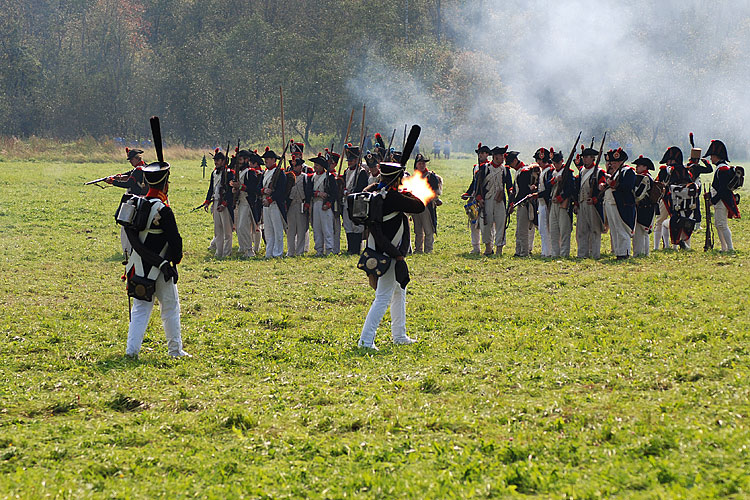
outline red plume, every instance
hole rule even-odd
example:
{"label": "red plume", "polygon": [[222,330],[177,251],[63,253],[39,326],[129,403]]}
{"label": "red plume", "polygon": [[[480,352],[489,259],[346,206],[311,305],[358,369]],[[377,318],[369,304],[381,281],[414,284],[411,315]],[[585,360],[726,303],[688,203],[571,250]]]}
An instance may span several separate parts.
{"label": "red plume", "polygon": [[129,152],[129,148],[127,146],[125,149],[126,154],[130,153]]}
{"label": "red plume", "polygon": [[[322,153],[319,152],[317,156],[320,157],[322,157]],[[327,149],[326,150],[327,152]]]}
{"label": "red plume", "polygon": [[268,146],[265,147],[265,152],[266,152],[270,151],[270,147]]}
{"label": "red plume", "polygon": [[215,147],[214,153],[217,154],[218,154],[220,150],[221,149],[217,147],[216,149]]}
{"label": "red plume", "polygon": [[380,139],[382,137],[380,133],[376,133],[375,135],[376,139]]}
{"label": "red plume", "polygon": [[477,147],[478,149],[482,147],[482,144],[483,143],[479,142]]}

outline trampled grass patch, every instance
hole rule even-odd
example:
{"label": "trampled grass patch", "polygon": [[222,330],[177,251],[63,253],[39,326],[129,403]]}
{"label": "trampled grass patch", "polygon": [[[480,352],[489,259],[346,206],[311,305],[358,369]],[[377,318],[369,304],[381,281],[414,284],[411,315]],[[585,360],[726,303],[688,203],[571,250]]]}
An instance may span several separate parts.
{"label": "trampled grass patch", "polygon": [[460,194],[469,183],[470,161],[431,162],[445,180],[434,254],[409,257],[412,280],[407,293],[407,329],[420,342],[409,347],[390,344],[387,314],[378,335],[379,353],[356,349],[356,341],[373,294],[351,256],[216,261],[207,248],[213,232],[209,215],[189,210],[203,200],[207,186],[196,163],[174,163],[170,198],[186,246],[179,284],[185,347],[193,359],[169,360],[158,314],[153,315],[139,361],[123,357],[128,320],[117,229],[112,216],[122,191],[82,186],[83,181],[115,172],[121,165],[0,163],[0,307],[0,374],[0,496],[82,498],[202,497],[207,498],[468,498],[521,496],[535,498],[669,498],[746,497],[749,491],[750,339],[748,256],[750,237],[746,219],[731,222],[737,253],[702,252],[703,233],[697,234],[693,252],[666,251],[620,263],[609,257],[606,235],[602,261],[472,256]]}

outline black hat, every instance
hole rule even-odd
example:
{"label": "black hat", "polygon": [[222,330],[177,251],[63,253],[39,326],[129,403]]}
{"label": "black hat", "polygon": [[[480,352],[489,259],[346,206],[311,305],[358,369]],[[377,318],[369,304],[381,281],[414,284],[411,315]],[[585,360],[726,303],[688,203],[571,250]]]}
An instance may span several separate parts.
{"label": "black hat", "polygon": [[368,167],[372,168],[372,167],[377,165],[381,160],[379,156],[379,155],[371,153],[372,152],[368,151],[367,152],[365,156],[365,160]]}
{"label": "black hat", "polygon": [[216,148],[212,156],[214,160],[226,160],[226,156],[224,152],[220,151],[220,149]]}
{"label": "black hat", "polygon": [[354,146],[350,143],[344,145],[344,149],[347,161],[354,160],[359,159],[360,151],[359,147]]}
{"label": "black hat", "polygon": [[375,145],[380,148],[384,150],[386,149],[386,145],[380,133],[376,133],[375,136]]}
{"label": "black hat", "polygon": [[281,157],[279,156],[272,150],[267,146],[264,153],[261,157],[262,159],[266,159],[270,158],[275,159],[281,159]]}
{"label": "black hat", "polygon": [[400,151],[393,151],[391,154],[393,162],[400,163],[402,156],[402,152]]}
{"label": "black hat", "polygon": [[649,158],[645,157],[641,155],[631,163],[635,165],[641,165],[646,166],[648,170],[654,170],[655,168],[653,162]]}
{"label": "black hat", "polygon": [[609,150],[605,155],[605,161],[627,161],[628,157],[627,153],[621,148],[614,150]]}
{"label": "black hat", "polygon": [[480,153],[486,153],[490,154],[491,152],[490,148],[488,146],[484,145],[480,142],[478,145],[477,150],[476,148],[475,153],[479,154]]}
{"label": "black hat", "polygon": [[139,149],[130,149],[126,147],[125,150],[127,156],[127,160],[130,160],[136,156],[144,153],[144,151]]}
{"label": "black hat", "polygon": [[533,157],[534,159],[538,161],[549,162],[550,156],[550,151],[545,148],[539,148],[535,153]]}
{"label": "black hat", "polygon": [[298,156],[294,156],[290,163],[293,166],[291,167],[303,165],[304,164],[304,160],[302,158]]}
{"label": "black hat", "polygon": [[722,141],[718,140],[712,140],[708,149],[702,158],[705,158],[714,155],[718,156],[720,159],[728,162],[729,161],[727,149],[725,145]]}
{"label": "black hat", "polygon": [[584,148],[581,154],[582,158],[584,156],[597,156],[599,153],[599,151],[593,148]]}
{"label": "black hat", "polygon": [[661,164],[665,164],[669,161],[674,161],[681,166],[683,163],[683,154],[680,148],[676,146],[671,146],[673,147],[668,148],[664,154],[660,162]]}
{"label": "black hat", "polygon": [[322,155],[322,153],[319,153],[318,156],[309,159],[309,161],[321,166],[325,171],[326,169],[327,171],[329,162],[327,158]]}
{"label": "black hat", "polygon": [[243,149],[238,152],[237,155],[238,158],[250,158],[251,156],[251,155],[250,151],[246,150]]}
{"label": "black hat", "polygon": [[430,159],[426,158],[425,157],[423,154],[420,153],[416,155],[414,159],[414,165],[417,166],[415,165],[419,162],[424,162],[426,163],[430,161]]}
{"label": "black hat", "polygon": [[551,162],[555,163],[564,161],[564,155],[559,151],[554,151],[551,156]]}
{"label": "black hat", "polygon": [[490,152],[493,156],[498,155],[504,155],[507,151],[509,147],[510,146],[506,145],[503,147],[495,146]]}
{"label": "black hat", "polygon": [[507,151],[509,152],[505,153],[505,157],[506,163],[513,161],[515,159],[517,159],[520,152],[516,151]]}
{"label": "black hat", "polygon": [[388,182],[403,175],[405,171],[405,167],[404,167],[399,163],[393,163],[388,162],[380,164],[381,174],[381,180]]}
{"label": "black hat", "polygon": [[143,168],[144,175],[146,182],[150,185],[157,185],[168,179],[170,171],[170,164],[166,162],[158,162],[158,161],[150,164]]}
{"label": "black hat", "polygon": [[290,139],[289,150],[291,154],[297,155],[301,155],[304,151],[304,143],[300,142],[301,143],[297,143]]}

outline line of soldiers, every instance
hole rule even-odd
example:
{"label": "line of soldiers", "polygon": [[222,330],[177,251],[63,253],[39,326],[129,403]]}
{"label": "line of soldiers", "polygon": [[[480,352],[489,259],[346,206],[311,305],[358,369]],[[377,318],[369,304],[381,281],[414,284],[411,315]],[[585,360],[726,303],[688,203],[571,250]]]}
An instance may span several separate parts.
{"label": "line of soldiers", "polygon": [[[364,191],[367,186],[379,182],[381,162],[400,161],[400,152],[387,149],[380,134],[376,134],[373,151],[362,152],[359,147],[346,143],[344,150],[347,166],[341,175],[336,174],[341,155],[328,149],[308,159],[312,167],[303,160],[304,143],[291,140],[284,150],[289,149],[291,156],[288,168],[284,169],[278,162],[284,158],[266,146],[264,153],[236,149],[231,161],[219,148],[214,151],[213,158],[215,167],[211,175],[208,191],[202,207],[211,211],[214,221],[214,237],[210,246],[220,259],[232,254],[232,230],[236,229],[240,255],[249,259],[259,253],[261,240],[265,241],[265,258],[271,258],[284,256],[284,234],[286,233],[287,246],[286,257],[299,256],[308,252],[310,245],[309,227],[313,230],[314,250],[318,256],[341,253],[341,227],[346,234],[348,254],[360,254],[365,228],[351,221],[345,201],[347,195]],[[415,251],[432,252],[437,222],[436,208],[441,201],[437,199],[428,204],[427,215],[417,213],[413,216],[415,228]],[[418,154],[415,158],[415,173],[424,177],[437,193],[442,189],[442,179],[427,169],[428,158]]]}
{"label": "line of soldiers", "polygon": [[650,232],[654,233],[654,247],[690,249],[692,233],[700,227],[701,174],[713,172],[712,163],[717,169],[710,188],[704,195],[715,211],[715,225],[723,251],[733,251],[733,245],[727,219],[739,218],[739,195],[734,192],[744,183],[743,167],[730,166],[726,147],[721,141],[713,140],[702,159],[699,149],[692,148],[689,163],[684,164],[682,151],[676,145],[665,151],[656,180],[650,174],[655,168],[651,159],[640,156],[627,166],[628,155],[621,147],[605,152],[606,169],[598,168],[598,159],[603,154],[592,147],[583,148],[575,158],[578,174],[564,164],[563,154],[553,149],[539,148],[534,155],[534,164],[526,165],[518,159],[518,151],[509,151],[508,146],[491,148],[480,143],[477,149],[478,163],[474,165],[472,181],[463,197],[469,219],[472,253],[480,253],[480,237],[485,246],[484,255],[502,254],[510,213],[516,211],[516,233],[515,256],[523,257],[531,254],[537,228],[541,239],[541,256],[546,257],[569,257],[574,214],[577,214],[576,237],[579,258],[600,258],[601,234],[610,231],[612,255],[624,260],[633,255],[650,255]]}

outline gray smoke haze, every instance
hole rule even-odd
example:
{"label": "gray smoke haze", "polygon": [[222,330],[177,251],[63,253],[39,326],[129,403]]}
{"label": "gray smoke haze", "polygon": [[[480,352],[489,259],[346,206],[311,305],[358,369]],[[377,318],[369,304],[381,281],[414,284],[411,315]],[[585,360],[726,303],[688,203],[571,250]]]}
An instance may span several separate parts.
{"label": "gray smoke haze", "polygon": [[[747,127],[750,120],[750,0],[717,3],[704,0],[619,1],[609,0],[477,0],[461,4],[452,14],[452,40],[463,52],[456,68],[472,85],[459,96],[451,95],[449,89],[439,96],[406,73],[399,73],[387,84],[372,75],[363,75],[349,83],[352,94],[376,107],[383,118],[396,123],[421,123],[425,128],[425,138],[442,137],[442,129],[447,129],[454,140],[466,146],[481,142],[506,144],[526,152],[541,145],[568,149],[579,129],[587,140],[609,130],[609,146],[617,144],[628,147],[632,154],[657,154],[673,143],[686,148],[688,131],[695,131],[697,146],[705,148],[711,138],[721,138],[728,144],[730,157],[750,158],[750,141]],[[393,73],[392,68],[375,66],[380,75]]]}

